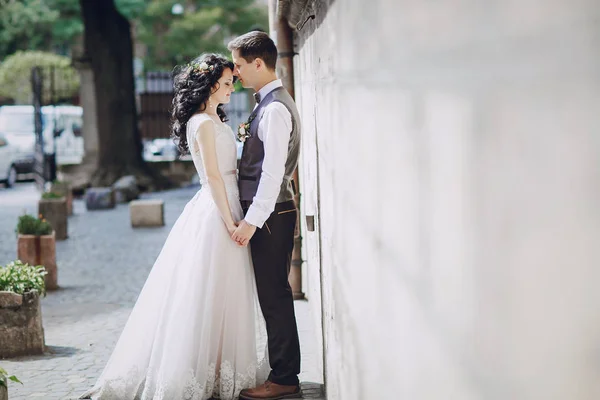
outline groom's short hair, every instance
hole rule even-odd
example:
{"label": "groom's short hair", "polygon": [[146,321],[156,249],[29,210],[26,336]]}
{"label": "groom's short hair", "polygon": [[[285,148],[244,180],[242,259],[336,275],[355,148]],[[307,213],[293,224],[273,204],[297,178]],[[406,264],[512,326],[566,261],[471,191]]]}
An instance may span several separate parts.
{"label": "groom's short hair", "polygon": [[273,41],[266,32],[258,31],[252,31],[236,38],[229,43],[227,48],[231,51],[237,50],[240,56],[248,62],[252,62],[254,59],[258,58],[262,59],[267,67],[272,70],[275,70],[277,58],[277,49]]}

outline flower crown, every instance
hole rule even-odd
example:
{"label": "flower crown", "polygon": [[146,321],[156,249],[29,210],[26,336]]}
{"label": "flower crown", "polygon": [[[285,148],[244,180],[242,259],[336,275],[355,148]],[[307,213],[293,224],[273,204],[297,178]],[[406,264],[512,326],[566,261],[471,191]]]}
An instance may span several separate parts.
{"label": "flower crown", "polygon": [[198,72],[205,73],[212,72],[214,69],[214,65],[210,65],[206,62],[201,62],[203,63],[196,63],[190,64],[191,71],[198,73]]}

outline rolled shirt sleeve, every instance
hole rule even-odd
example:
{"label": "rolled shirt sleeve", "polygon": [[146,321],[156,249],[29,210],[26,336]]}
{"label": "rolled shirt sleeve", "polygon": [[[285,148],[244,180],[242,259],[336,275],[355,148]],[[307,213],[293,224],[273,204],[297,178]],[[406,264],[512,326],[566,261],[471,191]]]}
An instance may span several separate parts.
{"label": "rolled shirt sleeve", "polygon": [[262,172],[257,192],[247,213],[245,219],[248,223],[261,228],[274,210],[280,191],[285,172],[285,166],[288,155],[288,149],[292,128],[292,119],[289,111],[281,102],[274,102],[266,106],[258,128],[258,138],[263,142],[264,150],[264,158],[262,166]]}

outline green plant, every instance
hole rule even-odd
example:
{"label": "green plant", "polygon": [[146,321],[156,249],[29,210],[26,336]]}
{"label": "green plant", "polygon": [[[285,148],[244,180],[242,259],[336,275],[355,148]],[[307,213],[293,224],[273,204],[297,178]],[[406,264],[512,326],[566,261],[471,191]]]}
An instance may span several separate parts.
{"label": "green plant", "polygon": [[51,191],[49,192],[44,192],[41,197],[43,198],[41,199],[59,199],[65,196],[62,195]]}
{"label": "green plant", "polygon": [[70,182],[65,180],[62,180],[56,179],[52,181],[52,185],[70,185]]}
{"label": "green plant", "polygon": [[[7,57],[0,66],[0,95],[12,98],[18,103],[26,104],[30,103],[32,94],[31,89],[31,71],[33,67],[41,67],[44,89],[42,103],[47,104],[52,100],[51,95],[56,96],[60,88],[60,97],[71,97],[77,95],[80,83],[77,71],[72,67],[70,58],[50,53],[38,51],[19,51]],[[56,87],[59,82],[60,86]]]}
{"label": "green plant", "polygon": [[66,197],[67,197],[71,189],[70,188],[70,182],[66,181],[54,180],[50,188],[50,191],[61,196]]}
{"label": "green plant", "polygon": [[31,266],[26,263],[22,263],[19,259],[4,266],[0,266],[0,291],[9,291],[18,294],[23,294],[30,291],[37,290],[41,295],[45,295],[45,282],[44,277],[47,273],[43,266]]}
{"label": "green plant", "polygon": [[0,386],[5,387],[7,387],[7,381],[9,380],[18,383],[23,384],[17,377],[13,375],[9,376],[7,372],[7,371],[0,367]]}
{"label": "green plant", "polygon": [[36,218],[28,214],[24,214],[18,218],[17,230],[16,228],[18,234],[39,236],[42,235],[48,235],[52,233],[52,227],[50,223],[44,219],[42,215],[40,215],[40,218]]}

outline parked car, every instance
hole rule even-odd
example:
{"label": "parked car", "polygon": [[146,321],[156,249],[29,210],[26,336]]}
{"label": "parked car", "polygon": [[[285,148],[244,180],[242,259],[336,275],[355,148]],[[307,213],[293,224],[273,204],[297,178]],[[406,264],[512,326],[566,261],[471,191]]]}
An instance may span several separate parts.
{"label": "parked car", "polygon": [[[57,164],[76,164],[81,162],[84,153],[82,131],[83,110],[80,106],[64,105],[42,107],[42,132],[44,140],[44,152],[48,154],[56,153]],[[10,142],[15,145],[20,155],[17,167],[18,173],[25,173],[32,172],[36,141],[34,119],[34,108],[30,105],[18,105],[14,106],[0,106],[0,133],[3,133]]]}
{"label": "parked car", "polygon": [[144,159],[147,161],[170,161],[174,160],[178,158],[180,154],[176,144],[169,138],[156,138],[158,139],[149,140],[144,142]]}
{"label": "parked car", "polygon": [[4,106],[0,108],[0,133],[10,144],[11,151],[16,152],[18,156],[14,163],[17,173],[21,174],[32,173],[35,155],[34,156],[35,134],[33,112],[33,106]]}
{"label": "parked car", "polygon": [[6,187],[12,187],[16,183],[18,174],[16,163],[18,159],[18,152],[16,147],[9,142],[5,135],[0,132],[0,182],[4,183]]}

